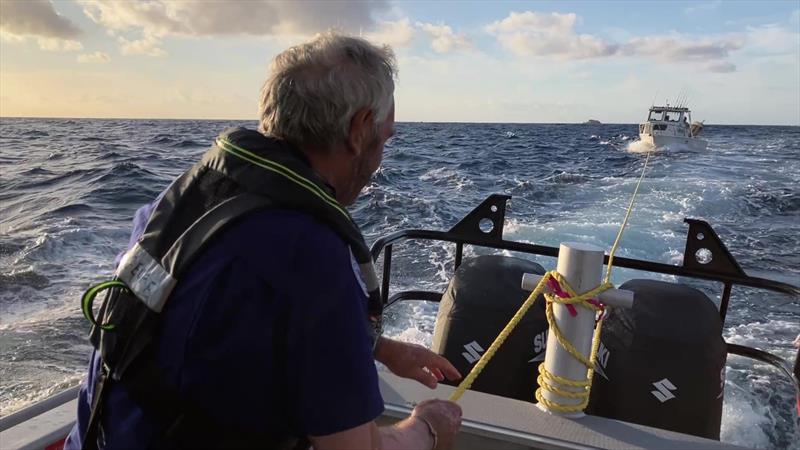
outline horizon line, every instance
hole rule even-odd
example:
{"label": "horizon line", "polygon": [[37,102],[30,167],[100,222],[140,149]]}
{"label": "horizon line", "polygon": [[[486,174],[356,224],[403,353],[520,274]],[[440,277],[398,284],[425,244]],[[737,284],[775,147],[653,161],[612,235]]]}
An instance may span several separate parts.
{"label": "horizon line", "polygon": [[[59,116],[4,116],[0,115],[0,120],[5,119],[38,119],[49,120],[53,119],[66,120],[139,120],[144,121],[148,120],[159,121],[187,121],[191,120],[196,121],[253,121],[257,123],[258,119],[240,118],[187,118],[165,117],[158,118],[136,117],[81,117]],[[455,121],[439,120],[435,121],[405,120],[403,121],[397,120],[396,123],[432,123],[455,124],[514,124],[557,125],[561,124],[597,126],[599,124],[590,124],[585,122],[526,122],[514,121],[510,122],[492,121]],[[800,123],[792,124],[756,124],[734,123],[707,123],[706,126],[712,125],[717,126],[777,126],[800,127]],[[600,122],[600,125],[627,125],[643,123],[644,122]]]}

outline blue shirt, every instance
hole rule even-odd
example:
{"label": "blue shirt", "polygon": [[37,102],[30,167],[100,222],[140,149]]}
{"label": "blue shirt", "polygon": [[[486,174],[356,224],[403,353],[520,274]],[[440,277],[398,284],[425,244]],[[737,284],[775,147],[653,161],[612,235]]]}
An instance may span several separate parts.
{"label": "blue shirt", "polygon": [[[172,385],[178,387],[180,394],[225,428],[251,430],[255,433],[271,432],[277,436],[325,435],[352,428],[375,419],[384,410],[370,341],[365,324],[367,296],[354,269],[349,248],[334,231],[306,214],[294,211],[272,210],[250,214],[217,236],[178,283],[161,315],[156,360]],[[146,448],[158,445],[155,429],[120,385],[112,385],[104,405],[102,420],[107,448]],[[86,430],[99,358],[93,353],[89,373],[80,391],[78,419],[66,442],[65,449],[79,449]],[[152,208],[150,204],[137,212],[134,235],[140,234]]]}

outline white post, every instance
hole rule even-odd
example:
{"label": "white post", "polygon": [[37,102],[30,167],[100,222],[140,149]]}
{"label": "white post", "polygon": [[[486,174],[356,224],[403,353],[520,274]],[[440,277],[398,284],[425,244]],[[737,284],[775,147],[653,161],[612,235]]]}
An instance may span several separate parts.
{"label": "white post", "polygon": [[[557,270],[565,279],[578,295],[600,286],[602,274],[604,251],[597,246],[579,243],[561,243],[558,257]],[[595,311],[576,306],[577,316],[572,316],[566,306],[561,304],[553,304],[555,320],[565,339],[573,344],[576,350],[588,358],[590,354],[595,323]],[[587,368],[566,351],[559,343],[552,331],[548,337],[544,367],[554,375],[573,380],[586,380]],[[582,399],[565,397],[543,389],[543,396],[550,401],[566,406],[573,406],[581,403]],[[542,410],[574,418],[583,417],[585,413],[561,413],[551,411],[540,402],[536,405]],[[552,384],[562,390],[582,393],[583,390],[551,381]]]}

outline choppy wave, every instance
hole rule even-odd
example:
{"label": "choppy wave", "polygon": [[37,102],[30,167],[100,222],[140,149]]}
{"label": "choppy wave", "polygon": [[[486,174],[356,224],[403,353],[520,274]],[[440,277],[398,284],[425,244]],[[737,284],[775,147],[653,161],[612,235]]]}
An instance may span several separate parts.
{"label": "choppy wave", "polygon": [[[222,129],[232,125],[255,127],[255,122],[215,121],[1,119],[0,128],[0,415],[5,414],[77,380],[85,367],[88,348],[77,301],[86,286],[111,270],[114,257],[126,243],[134,210],[157,195],[175,177],[192,164]],[[613,240],[648,150],[636,138],[636,125],[563,125],[400,123],[396,136],[386,149],[384,163],[352,211],[370,241],[386,233],[406,228],[448,229],[490,193],[512,194],[505,238],[554,246],[565,240],[581,240],[608,248]],[[681,261],[686,230],[683,218],[689,216],[709,220],[745,269],[759,270],[788,281],[800,278],[800,128],[709,126],[703,130],[710,147],[703,152],[662,149],[651,154],[650,165],[634,213],[618,254],[675,264]],[[800,437],[793,417],[791,387],[769,368],[734,358],[728,364],[722,438],[728,442],[767,448],[799,448]],[[791,358],[790,343],[800,328],[800,304],[780,296],[765,298],[750,289],[735,291],[724,337]],[[443,290],[453,269],[453,246],[417,242],[395,248],[393,288]],[[437,306],[426,302],[407,302],[387,311],[386,332],[417,343],[430,344]],[[624,281],[631,272],[616,270],[614,282]],[[467,246],[467,257],[477,251]]]}

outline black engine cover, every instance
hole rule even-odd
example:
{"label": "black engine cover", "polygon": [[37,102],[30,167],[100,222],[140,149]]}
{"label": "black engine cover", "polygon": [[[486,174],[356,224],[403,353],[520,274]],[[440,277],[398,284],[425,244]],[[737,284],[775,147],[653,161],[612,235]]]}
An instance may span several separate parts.
{"label": "black engine cover", "polygon": [[[455,273],[440,304],[433,337],[433,351],[444,355],[465,377],[530,294],[521,288],[522,273],[544,274],[545,270],[538,264],[524,259],[495,255],[488,255],[465,260]],[[483,392],[536,403],[534,393],[537,388],[538,365],[544,361],[548,325],[545,315],[545,301],[539,297],[474,383],[471,389]]]}
{"label": "black engine cover", "polygon": [[722,337],[722,323],[715,305],[704,293],[688,286],[652,280],[630,280],[619,288],[635,292],[634,308],[628,309],[617,308],[611,310],[603,327],[600,350],[587,413],[719,440],[723,398],[726,345]]}

